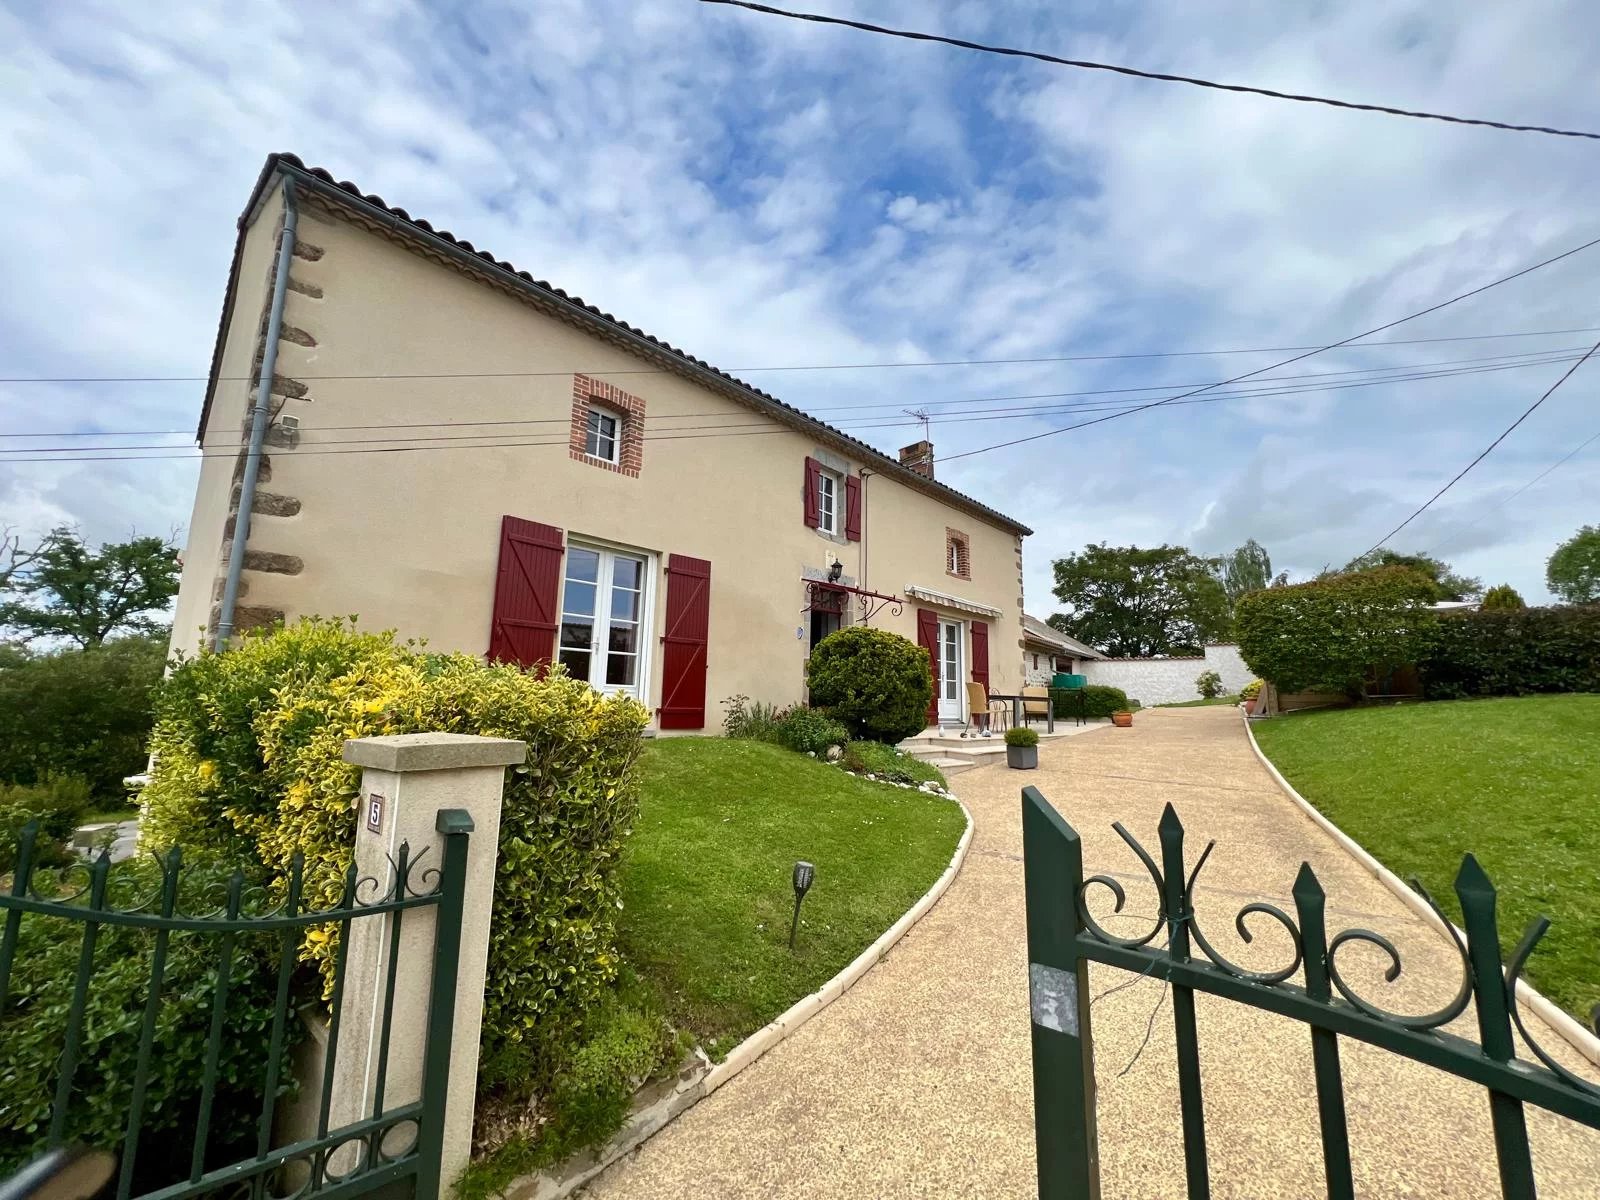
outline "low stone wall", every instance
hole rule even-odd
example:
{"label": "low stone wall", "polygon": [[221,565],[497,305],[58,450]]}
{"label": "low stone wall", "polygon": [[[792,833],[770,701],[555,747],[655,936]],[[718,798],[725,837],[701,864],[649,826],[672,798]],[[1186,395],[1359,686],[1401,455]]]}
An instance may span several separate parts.
{"label": "low stone wall", "polygon": [[1236,693],[1254,678],[1234,644],[1207,645],[1203,656],[1170,658],[1113,659],[1086,661],[1081,668],[1088,684],[1116,686],[1144,706],[1200,699],[1195,680],[1203,671],[1214,670],[1221,676],[1225,695]]}

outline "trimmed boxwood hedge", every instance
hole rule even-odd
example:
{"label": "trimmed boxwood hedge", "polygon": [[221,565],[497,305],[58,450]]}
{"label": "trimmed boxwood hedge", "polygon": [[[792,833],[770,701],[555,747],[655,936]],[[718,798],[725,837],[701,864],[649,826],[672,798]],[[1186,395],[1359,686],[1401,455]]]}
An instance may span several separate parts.
{"label": "trimmed boxwood hedge", "polygon": [[932,699],[932,682],[928,650],[899,635],[866,626],[850,626],[828,636],[817,645],[806,665],[811,706],[825,710],[847,728],[853,740],[879,741],[891,745],[920,733],[927,723],[927,712]]}
{"label": "trimmed boxwood hedge", "polygon": [[1443,699],[1550,692],[1600,692],[1600,605],[1452,612],[1439,620],[1419,669],[1427,699]]}
{"label": "trimmed boxwood hedge", "polygon": [[1129,698],[1122,689],[1107,685],[1088,685],[1081,689],[1051,689],[1057,719],[1074,717],[1080,712],[1078,694],[1082,695],[1082,714],[1091,718],[1109,718],[1113,712],[1130,708]]}

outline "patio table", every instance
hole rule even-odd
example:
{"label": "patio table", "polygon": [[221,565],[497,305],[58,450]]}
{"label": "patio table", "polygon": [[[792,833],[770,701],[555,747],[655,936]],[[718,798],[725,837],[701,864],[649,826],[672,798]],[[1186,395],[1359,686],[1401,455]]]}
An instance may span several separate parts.
{"label": "patio table", "polygon": [[[1012,710],[1012,727],[1019,727],[1023,726],[1023,710],[1022,705],[1025,700],[1039,700],[1038,696],[1026,696],[1020,693],[1014,694],[1004,694],[990,691],[987,698],[991,701],[998,700],[1011,702]],[[1054,698],[1046,694],[1046,732],[1054,733]]]}

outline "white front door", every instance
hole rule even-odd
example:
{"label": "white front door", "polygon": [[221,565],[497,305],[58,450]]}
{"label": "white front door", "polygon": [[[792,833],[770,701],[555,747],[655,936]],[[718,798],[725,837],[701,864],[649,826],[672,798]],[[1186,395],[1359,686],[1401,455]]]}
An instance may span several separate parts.
{"label": "white front door", "polygon": [[940,722],[960,723],[963,719],[965,695],[964,642],[964,626],[962,622],[941,620],[938,624],[939,648],[939,693],[938,714]]}

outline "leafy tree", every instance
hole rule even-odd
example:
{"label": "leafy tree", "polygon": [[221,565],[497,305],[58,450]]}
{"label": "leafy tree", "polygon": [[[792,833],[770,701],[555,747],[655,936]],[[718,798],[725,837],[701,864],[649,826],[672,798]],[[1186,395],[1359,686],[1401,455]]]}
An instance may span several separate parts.
{"label": "leafy tree", "polygon": [[1305,583],[1251,593],[1241,600],[1235,617],[1241,656],[1255,674],[1288,692],[1328,685],[1361,695],[1369,671],[1381,671],[1417,662],[1427,651],[1438,616],[1427,606],[1434,601],[1436,583],[1431,577],[1405,567],[1391,566],[1367,571],[1327,576]]}
{"label": "leafy tree", "polygon": [[1231,607],[1240,597],[1251,591],[1264,589],[1271,585],[1273,578],[1271,561],[1266,549],[1252,538],[1242,545],[1220,559],[1219,577]]}
{"label": "leafy tree", "polygon": [[122,779],[143,769],[154,716],[154,696],[166,659],[166,639],[158,634],[113,640],[91,649],[64,648],[51,653],[13,656],[0,661],[0,780],[32,786],[59,774],[86,778],[96,795],[114,805],[124,797]]}
{"label": "leafy tree", "polygon": [[1425,575],[1433,584],[1433,601],[1466,601],[1478,599],[1484,591],[1481,580],[1454,572],[1446,562],[1424,553],[1407,555],[1385,548],[1379,548],[1352,560],[1337,572],[1330,574],[1350,574],[1386,567],[1404,567]]}
{"label": "leafy tree", "polygon": [[82,647],[98,646],[115,633],[152,633],[167,627],[160,614],[178,591],[180,569],[173,544],[153,536],[135,537],[126,542],[102,545],[98,552],[90,550],[76,530],[64,527],[53,530],[4,583],[12,597],[0,603],[0,625],[16,629],[24,641],[53,637],[67,638]]}
{"label": "leafy tree", "polygon": [[1569,604],[1586,604],[1600,602],[1600,526],[1586,525],[1566,541],[1560,544],[1547,562],[1546,581],[1550,590]]}
{"label": "leafy tree", "polygon": [[37,546],[31,549],[24,549],[21,538],[11,526],[0,526],[0,594],[9,588],[12,578],[25,569],[40,556],[49,545],[52,535],[48,536]]}
{"label": "leafy tree", "polygon": [[1504,610],[1521,610],[1527,607],[1523,597],[1508,583],[1490,588],[1484,595],[1481,606],[1485,611]]}
{"label": "leafy tree", "polygon": [[1200,654],[1206,642],[1226,633],[1230,624],[1227,595],[1216,574],[1214,561],[1201,558],[1183,547],[1164,545],[1155,548],[1113,547],[1091,543],[1082,552],[1054,561],[1055,596],[1068,610],[1052,618],[1051,624],[1116,658]]}

